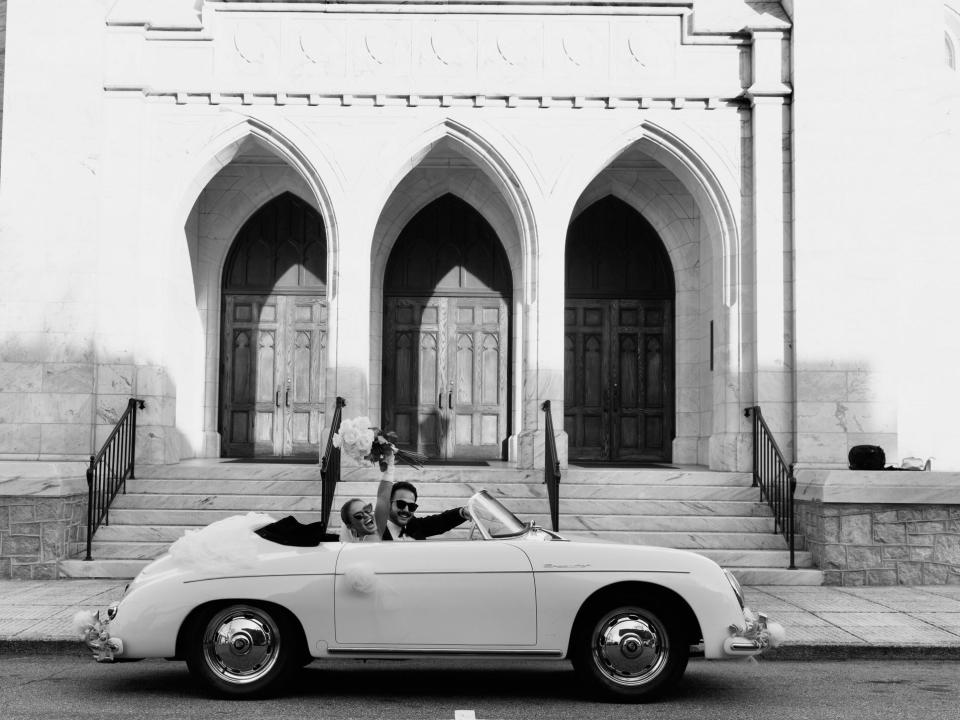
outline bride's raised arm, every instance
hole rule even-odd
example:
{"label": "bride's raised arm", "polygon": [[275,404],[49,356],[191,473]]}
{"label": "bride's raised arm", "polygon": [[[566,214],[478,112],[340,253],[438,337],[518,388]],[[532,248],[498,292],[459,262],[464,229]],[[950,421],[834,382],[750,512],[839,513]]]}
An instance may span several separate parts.
{"label": "bride's raised arm", "polygon": [[384,458],[387,463],[387,470],[381,474],[381,480],[379,484],[374,515],[375,519],[378,537],[382,538],[387,526],[387,522],[389,518],[391,497],[394,480],[395,457],[393,452],[389,451],[384,454]]}

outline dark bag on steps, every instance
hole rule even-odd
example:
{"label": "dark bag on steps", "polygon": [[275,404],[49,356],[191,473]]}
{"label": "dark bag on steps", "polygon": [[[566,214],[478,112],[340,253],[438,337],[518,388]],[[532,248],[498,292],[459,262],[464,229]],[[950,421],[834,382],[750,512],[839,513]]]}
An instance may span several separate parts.
{"label": "dark bag on steps", "polygon": [[878,446],[868,445],[858,445],[851,448],[848,454],[849,468],[852,470],[883,470],[885,463],[885,454],[882,448]]}

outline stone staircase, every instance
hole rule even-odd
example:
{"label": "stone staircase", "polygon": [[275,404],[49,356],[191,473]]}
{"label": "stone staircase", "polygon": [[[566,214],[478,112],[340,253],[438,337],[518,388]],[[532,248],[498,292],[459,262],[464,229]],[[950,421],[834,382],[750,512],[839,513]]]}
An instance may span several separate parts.
{"label": "stone staircase", "polygon": [[[788,570],[789,556],[785,539],[773,533],[773,516],[751,484],[751,475],[691,469],[592,469],[569,467],[561,480],[560,533],[570,539],[587,538],[688,549],[704,555],[733,571],[744,585],[820,585],[823,578],[807,551],[796,552],[796,570]],[[128,482],[126,495],[118,495],[110,511],[110,524],[97,530],[92,547],[93,561],[67,560],[60,563],[61,577],[130,578],[185,532],[233,515],[254,511],[280,518],[291,513],[303,522],[320,520],[320,487],[318,466],[199,460],[168,466],[140,467],[137,479]],[[400,466],[396,477],[417,484],[422,516],[461,504],[475,491],[486,488],[521,518],[549,527],[549,509],[541,471],[519,471],[503,465],[499,467],[429,467],[421,472]],[[373,468],[344,469],[331,516],[331,532],[339,528],[338,508],[349,497],[373,499],[380,474]],[[467,537],[467,524],[447,537]]]}

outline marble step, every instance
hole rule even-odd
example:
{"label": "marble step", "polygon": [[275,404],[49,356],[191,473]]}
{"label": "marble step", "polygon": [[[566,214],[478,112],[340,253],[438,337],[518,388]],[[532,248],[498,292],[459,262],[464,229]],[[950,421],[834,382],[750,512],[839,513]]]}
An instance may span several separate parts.
{"label": "marble step", "polygon": [[[691,551],[709,558],[723,567],[760,568],[789,568],[789,550],[782,548],[777,550],[741,549],[695,549]],[[815,567],[812,554],[807,551],[795,551],[794,564],[801,568],[811,568]]]}
{"label": "marble step", "polygon": [[[647,516],[659,516],[702,515],[715,517],[732,516],[765,518],[773,516],[767,504],[743,500],[701,502],[697,500],[654,500],[648,499],[641,502],[624,500],[616,504],[619,513]],[[549,502],[545,496],[528,498],[523,504],[512,498],[504,499],[505,504],[511,509],[522,515],[532,513],[549,513]],[[460,495],[447,498],[439,498],[421,494],[420,500],[424,509],[432,512],[462,503],[465,497]],[[272,514],[281,513],[286,515],[304,512],[320,512],[320,498],[312,496],[312,504],[302,505],[307,511],[292,508],[266,511]],[[333,507],[336,512],[350,497],[372,498],[364,493],[338,493],[334,496]],[[560,509],[562,514],[568,514],[571,507],[569,499],[561,498]],[[111,518],[118,512],[126,512],[122,499],[110,512]],[[135,503],[142,509],[149,509],[153,506],[143,499]],[[238,508],[233,512],[249,512],[251,508]],[[205,524],[201,519],[195,524]],[[253,503],[253,510],[260,509]],[[522,511],[521,507],[527,508],[529,512]]]}
{"label": "marble step", "polygon": [[59,578],[97,578],[120,579],[132,579],[151,561],[140,559],[96,559],[89,561],[77,559],[59,561],[58,566]]}
{"label": "marble step", "polygon": [[[127,482],[126,494],[162,495],[167,494],[196,495],[277,495],[306,497],[319,496],[321,492],[321,483],[281,480],[206,480],[136,479]],[[745,488],[751,500],[759,499],[759,491],[748,484],[698,485],[678,484],[615,485],[585,484],[561,484],[561,498],[586,498],[591,497],[621,499],[642,498],[679,493],[692,497],[702,495],[704,490],[715,492],[723,488],[734,488],[742,492]],[[501,485],[482,483],[452,482],[445,483],[416,481],[415,484],[421,496],[448,497],[468,497],[482,488],[499,497],[546,497],[547,490],[543,484],[520,484],[516,483]],[[348,497],[357,496],[373,496],[378,483],[343,481],[337,484],[337,494]]]}
{"label": "marble step", "polygon": [[787,549],[786,541],[782,536],[771,533],[739,532],[702,532],[645,531],[606,529],[578,529],[565,527],[561,517],[560,534],[572,540],[595,539],[624,544],[648,545],[693,550],[727,550],[735,552],[745,550],[756,551],[778,551]]}
{"label": "marble step", "polygon": [[[319,466],[271,464],[192,463],[186,462],[178,465],[148,466],[138,469],[138,478],[129,482],[160,481],[196,481],[206,483],[221,481],[241,482],[246,481],[303,483],[320,483]],[[666,484],[671,485],[752,485],[752,474],[719,471],[674,469],[584,469],[570,468],[562,471],[561,483],[574,485],[585,484],[620,485]],[[417,483],[479,483],[483,486],[519,484],[541,485],[544,479],[543,470],[519,470],[507,467],[427,467],[422,470],[401,466],[395,470],[397,478]],[[376,468],[343,468],[340,482],[379,482],[380,474]]]}
{"label": "marble step", "polygon": [[[604,515],[563,515],[560,520],[565,531],[626,531],[633,532],[666,531],[761,533],[773,533],[773,518],[729,516],[674,516]],[[190,529],[195,529],[203,525],[161,525],[119,524],[114,516],[111,525],[101,526],[96,533],[95,540],[102,542],[155,541],[171,542]],[[550,522],[547,514],[524,516],[542,526],[549,527]],[[339,524],[335,513],[331,519],[332,527]]]}
{"label": "marble step", "polygon": [[[824,576],[822,571],[812,568],[797,568],[792,570],[784,568],[749,568],[729,567],[728,569],[735,575],[742,586],[822,586],[824,581]],[[753,609],[759,612],[765,612],[766,608],[758,606]],[[776,619],[776,612],[771,612],[772,619]]]}
{"label": "marble step", "polygon": [[[111,508],[176,508],[254,510],[281,509],[296,510],[320,506],[320,494],[303,495],[255,494],[141,493],[129,492],[118,494]],[[606,492],[587,493],[582,497],[560,493],[561,512],[578,512],[580,507],[592,507],[604,503],[611,506],[633,504],[639,512],[646,501],[686,500],[697,504],[705,509],[716,501],[754,503],[760,500],[755,488],[711,487],[690,488],[680,487],[645,486],[640,488],[629,498],[608,497]],[[502,499],[513,512],[526,512],[522,508],[528,508],[547,501],[546,494],[527,490],[510,495],[498,488],[491,494]],[[421,504],[459,505],[464,503],[473,493],[467,489],[448,495],[435,495],[421,488],[418,493]],[[352,492],[353,488],[341,487],[336,494],[337,498],[359,497],[373,499],[373,488],[355,488],[360,492]]]}
{"label": "marble step", "polygon": [[[561,534],[573,539],[582,534],[632,544],[696,550],[704,549],[739,550],[784,550],[784,540],[776,535],[763,533],[686,532],[599,530],[595,531],[563,530]],[[170,542],[126,541],[113,540],[105,541],[98,533],[92,544],[92,555],[97,558],[155,558],[167,551]],[[466,526],[445,535],[446,539],[455,539],[467,536],[470,532]],[[331,531],[336,532],[339,526],[331,525]]]}
{"label": "marble step", "polygon": [[768,550],[782,550],[785,546],[785,542],[781,536],[765,533],[713,532],[691,532],[612,530],[567,530],[561,525],[561,534],[575,539],[584,535],[626,544],[647,545],[683,549]]}

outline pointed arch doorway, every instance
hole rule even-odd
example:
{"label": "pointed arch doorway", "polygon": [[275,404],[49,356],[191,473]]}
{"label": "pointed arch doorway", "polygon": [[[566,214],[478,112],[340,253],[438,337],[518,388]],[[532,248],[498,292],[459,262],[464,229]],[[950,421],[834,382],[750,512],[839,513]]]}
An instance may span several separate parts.
{"label": "pointed arch doorway", "polygon": [[383,426],[396,432],[401,446],[438,459],[455,460],[504,458],[508,435],[510,301],[512,293],[512,278],[505,252],[493,228],[471,205],[449,193],[427,205],[406,226],[400,234],[387,263],[384,284],[383,359]]}
{"label": "pointed arch doorway", "polygon": [[675,386],[674,375],[674,283],[671,262],[657,233],[635,209],[610,195],[589,206],[569,226],[566,248],[565,354],[565,429],[569,438],[568,452],[571,459],[660,462],[670,462],[674,428]]}
{"label": "pointed arch doorway", "polygon": [[221,453],[226,457],[318,457],[319,435],[323,422],[323,383],[327,329],[326,272],[327,245],[323,222],[316,210],[291,193],[284,193],[265,204],[244,224],[228,253],[223,273],[220,406]]}

